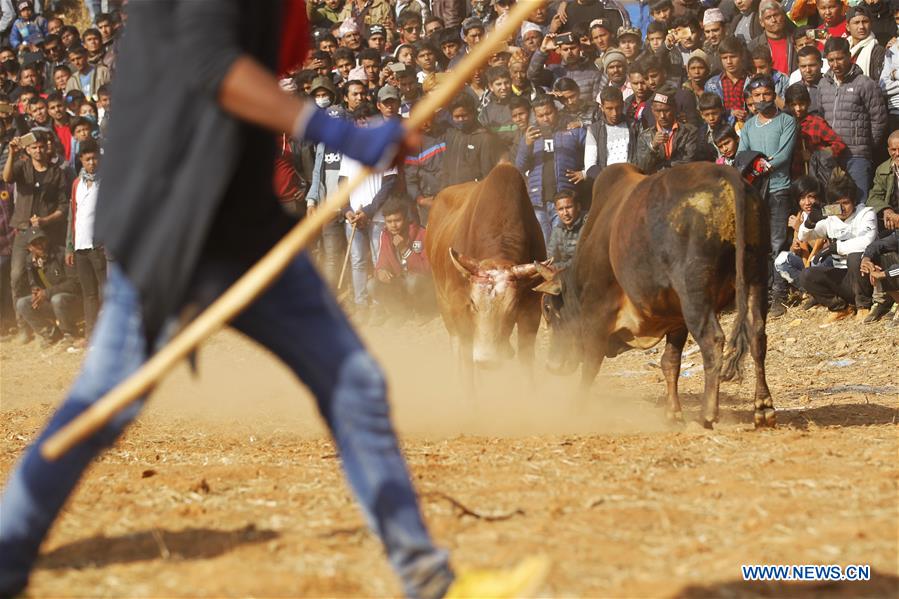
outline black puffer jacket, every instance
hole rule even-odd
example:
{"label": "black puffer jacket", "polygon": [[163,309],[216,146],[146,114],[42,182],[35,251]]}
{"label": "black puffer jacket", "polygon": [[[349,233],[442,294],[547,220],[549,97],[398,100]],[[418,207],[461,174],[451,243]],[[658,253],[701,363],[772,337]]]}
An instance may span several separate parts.
{"label": "black puffer jacket", "polygon": [[872,148],[878,147],[884,139],[887,127],[887,111],[883,95],[878,84],[863,74],[860,67],[853,64],[843,84],[837,85],[831,72],[823,76],[819,85],[820,97],[825,119],[848,146],[852,157],[872,158]]}

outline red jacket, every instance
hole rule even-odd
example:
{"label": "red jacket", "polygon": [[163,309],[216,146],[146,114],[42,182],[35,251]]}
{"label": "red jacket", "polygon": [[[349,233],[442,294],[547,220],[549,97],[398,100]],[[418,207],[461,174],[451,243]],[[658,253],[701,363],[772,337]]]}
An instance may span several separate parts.
{"label": "red jacket", "polygon": [[376,268],[386,270],[395,275],[399,276],[405,273],[424,274],[430,273],[430,266],[424,251],[425,229],[414,223],[409,223],[408,235],[411,241],[408,253],[405,257],[406,267],[402,266],[398,253],[393,244],[391,236],[387,229],[382,230],[380,237],[380,251]]}

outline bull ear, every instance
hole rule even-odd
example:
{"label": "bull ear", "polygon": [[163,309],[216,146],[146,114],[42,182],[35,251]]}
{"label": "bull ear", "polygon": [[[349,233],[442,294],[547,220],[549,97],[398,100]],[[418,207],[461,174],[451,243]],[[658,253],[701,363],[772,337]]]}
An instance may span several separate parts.
{"label": "bull ear", "polygon": [[451,247],[449,249],[450,258],[453,265],[466,279],[477,274],[478,270],[478,265],[471,259],[464,255],[459,253]]}
{"label": "bull ear", "polygon": [[555,279],[550,279],[545,281],[533,289],[533,291],[540,293],[557,296],[561,294],[561,282]]}

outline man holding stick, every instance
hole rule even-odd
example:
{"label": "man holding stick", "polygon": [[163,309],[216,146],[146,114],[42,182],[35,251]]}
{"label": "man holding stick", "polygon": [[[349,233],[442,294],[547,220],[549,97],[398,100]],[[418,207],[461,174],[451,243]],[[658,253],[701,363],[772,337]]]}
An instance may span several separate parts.
{"label": "man holding stick", "polygon": [[[383,167],[396,160],[406,132],[396,120],[365,129],[332,118],[280,90],[273,72],[283,72],[301,59],[305,50],[305,7],[300,0],[269,2],[163,0],[130,3],[128,33],[123,37],[116,86],[118,109],[110,125],[103,184],[98,201],[95,235],[116,259],[107,283],[104,304],[84,366],[67,399],[13,471],[0,501],[0,597],[18,594],[26,585],[42,541],[85,468],[98,453],[113,442],[140,410],[136,402],[56,461],[48,461],[38,452],[39,445],[136,370],[163,344],[176,316],[189,304],[206,304],[217,296],[265,253],[294,223],[280,208],[271,186],[276,147],[275,133],[286,132],[331,147],[364,164]],[[428,536],[389,418],[384,377],[338,307],[306,255],[298,255],[272,285],[232,321],[233,326],[274,352],[311,389],[341,455],[345,473],[371,527],[379,535],[408,597],[438,597],[459,591],[472,595],[511,596],[533,588],[545,571],[545,564],[529,560],[510,573],[454,577],[446,553],[435,547]]]}

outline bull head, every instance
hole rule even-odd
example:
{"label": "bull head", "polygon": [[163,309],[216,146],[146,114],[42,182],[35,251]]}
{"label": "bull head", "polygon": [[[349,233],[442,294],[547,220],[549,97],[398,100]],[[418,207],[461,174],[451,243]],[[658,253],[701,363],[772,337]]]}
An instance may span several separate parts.
{"label": "bull head", "polygon": [[449,253],[453,266],[468,282],[468,299],[472,325],[473,361],[483,367],[497,366],[502,359],[511,357],[512,352],[509,338],[516,321],[520,293],[528,288],[516,284],[520,281],[530,282],[539,275],[539,269],[547,267],[552,261],[505,266],[494,263],[483,266],[476,260],[450,248]]}

